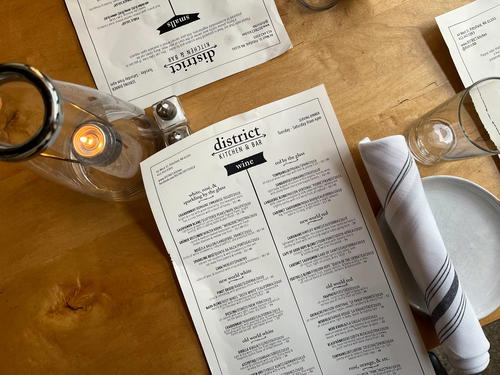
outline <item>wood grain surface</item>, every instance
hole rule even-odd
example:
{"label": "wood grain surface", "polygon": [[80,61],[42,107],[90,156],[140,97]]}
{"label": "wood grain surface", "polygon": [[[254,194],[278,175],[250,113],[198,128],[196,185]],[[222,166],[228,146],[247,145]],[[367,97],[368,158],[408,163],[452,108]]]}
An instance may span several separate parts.
{"label": "wood grain surface", "polygon": [[[0,374],[209,374],[208,368],[168,257],[145,199],[126,204],[103,202],[71,191],[43,179],[19,163],[0,163]],[[303,8],[294,0],[277,0],[278,8],[295,47],[281,57],[182,96],[182,101],[195,130],[228,117],[321,84],[325,84],[375,212],[379,204],[360,160],[356,144],[364,137],[378,138],[400,133],[420,116],[463,88],[433,17],[469,2],[462,0],[342,0],[338,6],[326,12],[316,13]],[[0,7],[0,61],[29,63],[55,79],[93,86],[93,81],[63,0],[2,0]],[[499,168],[494,158],[478,158],[419,169],[423,176],[445,174],[468,178],[500,196]],[[433,347],[435,341],[426,318],[416,316],[428,346]],[[481,323],[500,318],[499,310]]]}

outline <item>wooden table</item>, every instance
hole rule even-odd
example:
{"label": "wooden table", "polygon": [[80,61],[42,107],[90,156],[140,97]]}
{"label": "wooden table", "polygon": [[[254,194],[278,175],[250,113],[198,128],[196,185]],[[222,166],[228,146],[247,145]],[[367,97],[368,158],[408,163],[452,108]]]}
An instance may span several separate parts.
{"label": "wooden table", "polygon": [[[205,374],[209,372],[171,265],[146,201],[142,200],[127,204],[108,203],[84,196],[42,179],[21,164],[0,163],[0,374]],[[279,10],[295,47],[280,58],[181,96],[195,131],[230,116],[324,83],[326,87],[374,208],[378,210],[379,204],[360,160],[356,144],[364,137],[378,138],[402,132],[412,121],[463,88],[433,17],[469,2],[462,0],[342,0],[336,8],[321,14],[306,10],[294,0],[277,0]],[[0,8],[0,62],[27,62],[57,79],[93,86],[93,82],[63,0],[2,0]],[[420,167],[422,175],[446,174],[465,177],[500,195],[499,170],[493,158],[480,158],[430,167]],[[429,347],[434,343],[425,322],[420,322]],[[500,318],[498,310],[482,323]]]}

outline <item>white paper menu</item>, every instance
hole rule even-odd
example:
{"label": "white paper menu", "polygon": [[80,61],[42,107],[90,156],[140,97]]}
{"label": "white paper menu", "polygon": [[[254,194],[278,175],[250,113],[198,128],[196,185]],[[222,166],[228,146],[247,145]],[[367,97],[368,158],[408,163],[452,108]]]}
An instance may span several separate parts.
{"label": "white paper menu", "polygon": [[243,1],[221,0],[65,0],[68,9],[98,89],[145,108],[171,95],[179,95],[264,62],[281,54],[291,48],[291,43],[273,0],[247,0]]}
{"label": "white paper menu", "polygon": [[[465,87],[469,86],[482,79],[495,76],[500,78],[500,0],[478,0],[443,15],[436,17],[436,21],[449,49],[455,65]],[[498,102],[500,98],[500,93],[486,90],[475,90],[471,93],[476,109],[492,140],[499,149],[500,147],[500,106]]]}
{"label": "white paper menu", "polygon": [[228,375],[303,374],[342,375],[421,375],[434,373],[390,264],[371,209],[324,87],[320,86],[210,126],[165,149],[143,162],[141,166],[147,194],[156,222],[169,253],[212,373]]}

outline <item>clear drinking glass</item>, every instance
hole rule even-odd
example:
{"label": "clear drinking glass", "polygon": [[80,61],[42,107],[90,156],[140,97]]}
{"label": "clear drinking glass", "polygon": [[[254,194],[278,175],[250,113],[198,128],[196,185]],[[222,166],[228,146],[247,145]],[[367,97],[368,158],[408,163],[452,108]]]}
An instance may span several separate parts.
{"label": "clear drinking glass", "polygon": [[477,156],[494,155],[499,154],[500,136],[500,77],[492,77],[480,81],[451,98],[425,115],[408,129],[406,136],[408,145],[416,160],[424,164],[431,165],[440,161],[464,159]]}
{"label": "clear drinking glass", "polygon": [[26,161],[30,167],[45,177],[78,191],[101,198],[120,201],[133,199],[143,194],[143,187],[139,163],[146,158],[165,146],[161,133],[155,122],[146,117],[144,111],[128,103],[93,89],[65,82],[54,81],[33,67],[20,64],[1,64],[0,69],[0,161]]}

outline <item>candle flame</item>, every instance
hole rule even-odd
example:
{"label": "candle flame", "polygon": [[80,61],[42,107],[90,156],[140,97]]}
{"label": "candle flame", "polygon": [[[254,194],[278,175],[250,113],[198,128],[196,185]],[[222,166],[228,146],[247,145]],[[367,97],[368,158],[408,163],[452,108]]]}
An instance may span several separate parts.
{"label": "candle flame", "polygon": [[73,137],[73,142],[74,150],[81,156],[89,158],[97,156],[103,152],[105,148],[106,144],[106,140],[105,135],[102,130],[98,127],[94,125],[86,125],[79,128],[75,133]]}

